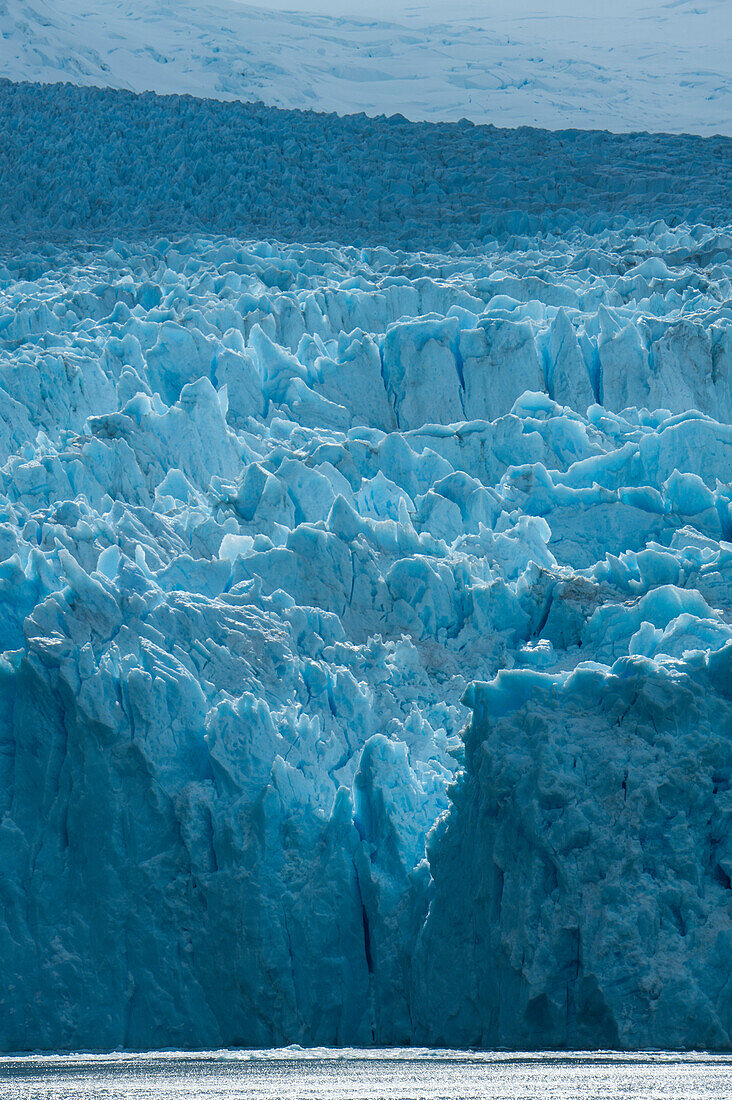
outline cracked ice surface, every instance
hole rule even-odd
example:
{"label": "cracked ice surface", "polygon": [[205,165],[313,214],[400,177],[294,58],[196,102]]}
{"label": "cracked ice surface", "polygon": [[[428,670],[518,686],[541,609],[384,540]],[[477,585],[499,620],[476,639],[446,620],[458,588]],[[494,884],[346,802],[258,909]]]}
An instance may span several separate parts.
{"label": "cracked ice surface", "polygon": [[407,252],[369,246],[282,244],[206,236],[15,249],[0,269],[0,586],[1,950],[6,984],[0,1036],[4,1049],[426,1042],[518,1046],[729,1046],[732,1023],[730,971],[732,603],[732,235],[728,226],[620,219],[593,232],[493,237],[467,250]]}

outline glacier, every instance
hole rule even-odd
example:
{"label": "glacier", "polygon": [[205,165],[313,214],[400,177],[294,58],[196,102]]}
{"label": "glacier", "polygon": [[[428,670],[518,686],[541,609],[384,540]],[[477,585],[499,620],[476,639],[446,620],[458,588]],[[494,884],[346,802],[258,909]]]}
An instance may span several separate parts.
{"label": "glacier", "polygon": [[257,106],[1,82],[0,421],[0,950],[3,972],[2,1050],[401,1044],[522,1048],[730,1048],[732,1041],[732,166],[729,139],[496,129],[280,112]]}

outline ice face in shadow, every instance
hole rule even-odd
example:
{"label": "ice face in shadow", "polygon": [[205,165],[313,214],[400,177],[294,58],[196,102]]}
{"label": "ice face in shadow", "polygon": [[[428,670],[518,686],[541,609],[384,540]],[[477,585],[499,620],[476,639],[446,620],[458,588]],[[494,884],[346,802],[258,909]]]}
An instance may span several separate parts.
{"label": "ice face in shadow", "polygon": [[[609,132],[604,130],[507,129],[500,113],[491,124],[410,122],[401,115],[370,118],[361,113],[343,117],[314,110],[277,110],[255,103],[131,93],[106,88],[11,83],[0,78],[0,199],[6,238],[34,243],[82,240],[145,239],[214,233],[234,237],[403,249],[409,252],[471,250],[515,238],[524,242],[528,266],[518,274],[495,268],[482,286],[507,311],[535,299],[566,310],[592,308],[592,289],[581,298],[571,276],[561,287],[531,266],[532,239],[539,233],[570,240],[576,230],[592,236],[606,230],[651,228],[660,250],[652,255],[628,253],[620,275],[620,294],[632,292],[636,299],[705,289],[690,270],[679,281],[677,240],[664,244],[665,229],[683,226],[690,235],[681,242],[700,265],[707,255],[688,243],[710,228],[732,224],[732,137]],[[421,257],[414,257],[383,291],[396,319],[412,310],[404,302],[421,291]],[[610,271],[602,247],[589,249],[587,273],[601,277]],[[269,273],[269,289],[294,290],[289,272]],[[344,313],[341,332],[372,326]],[[603,327],[604,336],[622,330],[622,317]],[[454,304],[474,313],[472,295]]]}
{"label": "ice face in shadow", "polygon": [[474,713],[466,739],[466,766],[450,811],[431,835],[429,853],[434,889],[429,915],[420,935],[415,967],[416,1031],[427,1042],[473,1046],[632,1047],[642,1038],[649,1047],[684,1047],[691,1041],[708,1048],[728,1045],[731,1001],[729,983],[730,922],[729,827],[732,645],[706,654],[700,648],[673,662],[636,655],[620,658],[609,668],[585,661],[569,674],[554,675],[527,669],[501,672],[492,683],[471,686],[468,700]]}

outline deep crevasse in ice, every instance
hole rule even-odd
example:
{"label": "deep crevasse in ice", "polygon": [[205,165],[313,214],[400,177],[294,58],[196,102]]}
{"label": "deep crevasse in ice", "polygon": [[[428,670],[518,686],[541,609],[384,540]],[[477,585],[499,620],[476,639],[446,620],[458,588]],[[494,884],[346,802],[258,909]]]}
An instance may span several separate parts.
{"label": "deep crevasse in ice", "polygon": [[729,1046],[732,1029],[732,623],[732,332],[730,228],[623,221],[597,232],[488,240],[468,252],[412,253],[331,245],[278,245],[204,236],[18,252],[0,268],[0,631],[0,799],[0,947],[5,983],[0,1039],[2,1048],[392,1042],[526,1046]]}

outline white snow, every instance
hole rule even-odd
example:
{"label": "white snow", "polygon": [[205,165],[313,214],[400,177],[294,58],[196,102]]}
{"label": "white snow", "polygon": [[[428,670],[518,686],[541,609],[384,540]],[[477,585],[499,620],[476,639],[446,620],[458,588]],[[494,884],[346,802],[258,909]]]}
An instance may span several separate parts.
{"label": "white snow", "polygon": [[542,127],[732,134],[732,5],[726,0],[618,0],[614,3],[534,0],[459,0],[455,2],[349,4],[346,0],[289,0],[253,7],[231,0],[0,0],[0,65],[4,76],[12,80],[69,81],[79,84],[260,101],[280,106],[375,115],[399,113],[416,120],[455,120],[464,117],[501,126],[534,125]]}

